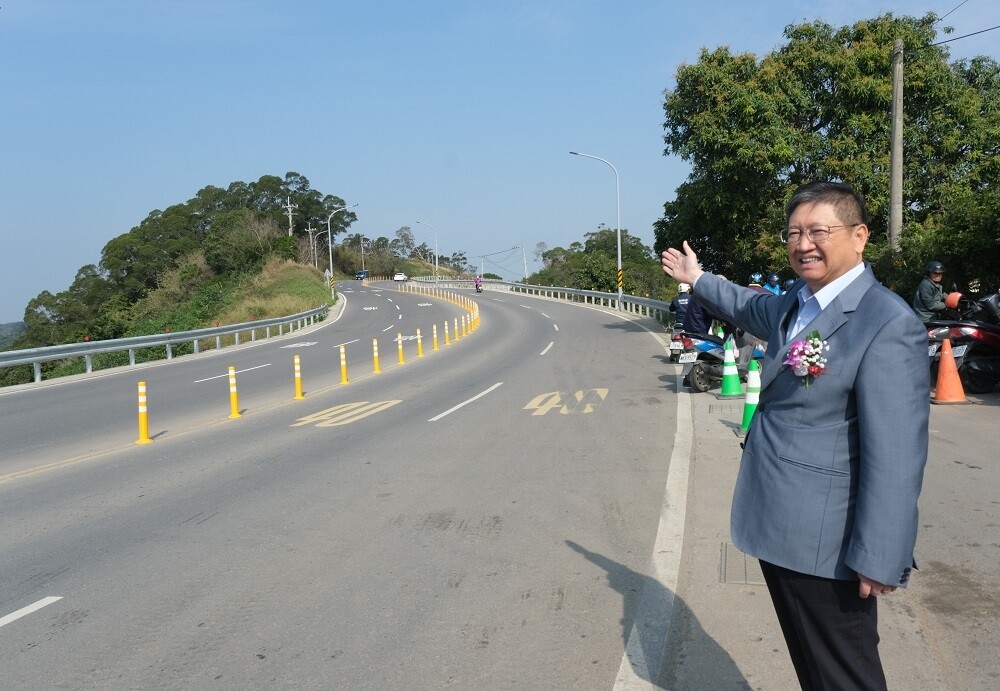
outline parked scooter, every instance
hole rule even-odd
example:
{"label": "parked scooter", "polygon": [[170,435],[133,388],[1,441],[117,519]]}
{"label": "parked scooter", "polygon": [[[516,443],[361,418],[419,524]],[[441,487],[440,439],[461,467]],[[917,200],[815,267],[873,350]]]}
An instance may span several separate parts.
{"label": "parked scooter", "polygon": [[1000,381],[1000,291],[973,302],[955,291],[946,298],[946,305],[958,314],[955,320],[938,320],[928,323],[929,353],[932,381],[936,381],[937,370],[940,359],[940,346],[945,337],[950,340],[955,361],[964,390],[976,394],[990,393]]}
{"label": "parked scooter", "polygon": [[685,349],[684,334],[682,327],[673,326],[671,334],[671,339],[669,343],[669,361],[676,364]]}
{"label": "parked scooter", "polygon": [[[697,392],[704,392],[713,387],[721,384],[725,357],[725,339],[709,334],[699,334],[684,332],[680,336],[684,348],[677,361],[685,365],[684,374],[684,384]],[[737,342],[739,350],[735,356],[737,368],[741,381],[746,381],[748,366],[751,359],[762,360],[766,347],[766,343],[748,334],[743,334]]]}

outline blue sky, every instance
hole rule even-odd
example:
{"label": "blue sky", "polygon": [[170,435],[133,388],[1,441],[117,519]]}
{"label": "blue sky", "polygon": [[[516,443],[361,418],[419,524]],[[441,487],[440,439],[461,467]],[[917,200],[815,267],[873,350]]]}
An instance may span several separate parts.
{"label": "blue sky", "polygon": [[[765,53],[784,43],[781,30],[790,23],[821,19],[838,26],[887,11],[918,16],[934,10],[960,35],[1000,25],[1000,4],[993,0],[926,2],[804,2],[517,0],[428,0],[424,2],[285,0],[4,0],[0,5],[0,238],[0,322],[21,320],[26,302],[43,290],[64,291],[82,265],[98,262],[105,242],[137,225],[150,211],[189,199],[202,187],[294,171],[306,176],[314,188],[359,204],[353,232],[390,237],[404,224],[433,247],[431,223],[442,254],[493,255],[485,268],[512,278],[521,274],[521,253],[494,254],[523,244],[531,272],[535,243],[566,246],[602,224],[615,227],[615,175],[604,163],[568,155],[571,149],[608,159],[620,172],[622,226],[651,246],[652,225],[689,171],[684,161],[662,156],[662,96],[680,63],[696,61],[701,46]],[[951,44],[952,58],[983,54],[998,58],[999,30]]]}

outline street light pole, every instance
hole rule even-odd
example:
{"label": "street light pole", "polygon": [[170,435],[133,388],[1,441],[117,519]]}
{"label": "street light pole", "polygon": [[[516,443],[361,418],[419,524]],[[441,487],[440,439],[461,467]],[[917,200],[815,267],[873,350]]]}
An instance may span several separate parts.
{"label": "street light pole", "polygon": [[439,257],[438,248],[437,231],[431,224],[417,220],[416,223],[428,226],[433,230],[434,236],[435,249],[434,266],[434,273],[435,281],[439,280],[438,279],[438,255]]}
{"label": "street light pole", "polygon": [[328,248],[328,259],[329,263],[331,299],[335,299],[335,290],[333,286],[332,249],[332,241],[331,220],[334,215],[340,211],[359,206],[355,204],[349,207],[345,206],[336,208],[329,214],[327,222]]}
{"label": "street light pole", "polygon": [[617,276],[616,276],[618,300],[618,309],[622,309],[622,304],[623,293],[622,288],[623,278],[622,261],[621,238],[620,205],[620,194],[619,175],[615,166],[608,161],[602,158],[588,154],[570,151],[570,155],[575,155],[600,161],[609,166],[614,171],[616,182],[616,199],[617,219],[616,226],[617,248]]}

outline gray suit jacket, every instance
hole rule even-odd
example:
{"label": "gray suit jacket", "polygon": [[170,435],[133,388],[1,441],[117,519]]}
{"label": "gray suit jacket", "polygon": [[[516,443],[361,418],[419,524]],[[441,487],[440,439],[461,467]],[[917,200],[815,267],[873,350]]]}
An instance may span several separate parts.
{"label": "gray suit jacket", "polygon": [[869,265],[794,341],[815,330],[829,343],[827,372],[812,378],[808,388],[784,361],[789,347],[783,335],[801,283],[782,296],[754,291],[704,273],[698,280],[694,295],[714,312],[769,342],[762,366],[760,402],[745,445],[732,506],[731,533],[734,544],[746,553],[797,572],[838,579],[857,579],[857,572],[885,584],[905,586],[910,573],[917,530],[917,503],[927,456],[930,389],[926,330],[905,302],[876,281]]}

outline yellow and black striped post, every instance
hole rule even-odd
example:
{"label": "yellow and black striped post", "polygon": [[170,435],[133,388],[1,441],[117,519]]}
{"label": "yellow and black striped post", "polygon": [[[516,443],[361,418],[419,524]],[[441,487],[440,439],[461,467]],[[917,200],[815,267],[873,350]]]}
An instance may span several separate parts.
{"label": "yellow and black striped post", "polygon": [[373,373],[381,373],[379,361],[378,346],[378,342],[377,338],[373,338],[373,352],[374,366]]}
{"label": "yellow and black striped post", "polygon": [[238,396],[236,378],[236,371],[234,366],[229,366],[228,371],[230,398],[230,407],[231,409],[229,417],[231,419],[240,418],[241,414],[239,408]]}
{"label": "yellow and black striped post", "polygon": [[147,444],[153,440],[149,437],[149,428],[147,402],[147,390],[145,380],[138,382],[138,427],[139,437],[135,443],[138,444]]}
{"label": "yellow and black striped post", "polygon": [[301,369],[300,356],[296,353],[293,358],[294,362],[294,388],[295,392],[293,400],[302,400],[304,397],[302,384]]}
{"label": "yellow and black striped post", "polygon": [[349,383],[347,366],[346,355],[346,348],[343,344],[339,346],[341,375],[341,384],[345,384]]}

